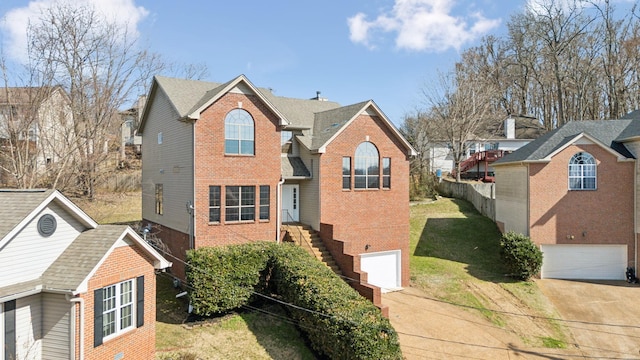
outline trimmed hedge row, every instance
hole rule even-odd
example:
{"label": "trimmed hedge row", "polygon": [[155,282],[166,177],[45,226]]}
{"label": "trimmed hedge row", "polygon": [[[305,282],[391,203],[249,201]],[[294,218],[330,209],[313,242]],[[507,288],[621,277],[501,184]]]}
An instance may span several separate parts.
{"label": "trimmed hedge row", "polygon": [[[206,315],[233,309],[249,302],[253,291],[261,291],[267,287],[278,295],[282,301],[291,304],[288,308],[292,316],[298,323],[301,330],[305,332],[314,350],[333,359],[402,359],[397,333],[390,323],[372,303],[361,296],[328,268],[314,259],[301,248],[289,244],[256,243],[234,246],[198,249],[188,252],[189,269],[186,275],[194,288],[190,293],[195,314]],[[248,260],[248,263],[234,263]],[[202,272],[194,269],[207,269]]]}
{"label": "trimmed hedge row", "polygon": [[187,280],[193,289],[189,294],[194,313],[203,316],[210,316],[214,314],[221,313],[237,308],[248,303],[254,292],[261,284],[261,276],[267,267],[268,261],[271,256],[271,247],[269,243],[263,242],[235,246],[215,247],[205,247],[187,252],[187,261],[188,265],[186,274]]}

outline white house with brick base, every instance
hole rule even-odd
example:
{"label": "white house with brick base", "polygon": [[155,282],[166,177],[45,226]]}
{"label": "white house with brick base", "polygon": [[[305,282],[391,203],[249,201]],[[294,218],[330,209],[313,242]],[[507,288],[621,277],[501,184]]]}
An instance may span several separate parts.
{"label": "white house with brick base", "polygon": [[3,348],[0,359],[52,360],[59,359],[153,359],[155,352],[155,272],[168,268],[171,264],[127,226],[113,225],[99,225],[57,190],[0,190],[0,219],[0,342]]}

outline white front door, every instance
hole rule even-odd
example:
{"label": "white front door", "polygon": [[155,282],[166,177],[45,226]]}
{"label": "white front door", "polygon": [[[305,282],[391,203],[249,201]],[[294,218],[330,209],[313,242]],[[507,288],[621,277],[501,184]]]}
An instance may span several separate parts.
{"label": "white front door", "polygon": [[282,223],[295,222],[299,221],[299,185],[295,184],[286,184],[282,186]]}

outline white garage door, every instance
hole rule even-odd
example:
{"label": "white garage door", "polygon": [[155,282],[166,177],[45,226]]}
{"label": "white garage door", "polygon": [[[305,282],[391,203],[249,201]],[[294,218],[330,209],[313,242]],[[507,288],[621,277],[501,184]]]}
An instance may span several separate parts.
{"label": "white garage door", "polygon": [[380,287],[383,292],[399,289],[401,286],[401,250],[393,251],[361,254],[361,271],[364,271],[368,273],[368,282],[373,285]]}
{"label": "white garage door", "polygon": [[624,280],[627,263],[627,249],[626,245],[542,245],[541,249],[543,253],[543,264],[541,272],[541,278],[577,279],[610,280]]}

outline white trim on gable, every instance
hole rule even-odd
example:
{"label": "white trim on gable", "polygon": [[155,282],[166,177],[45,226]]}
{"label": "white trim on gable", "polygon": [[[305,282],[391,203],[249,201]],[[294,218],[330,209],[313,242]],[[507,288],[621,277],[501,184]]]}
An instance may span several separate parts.
{"label": "white trim on gable", "polygon": [[596,145],[602,148],[612,155],[616,157],[618,162],[627,161],[634,161],[634,159],[630,159],[614,150],[610,147],[604,144],[598,140],[587,133],[583,132],[574,137],[574,138],[567,142],[544,158],[544,160],[549,161],[556,155],[568,147],[572,145]]}
{"label": "white trim on gable", "polygon": [[54,190],[51,194],[36,207],[18,224],[0,240],[0,249],[5,246],[7,242],[14,238],[17,234],[23,230],[25,226],[41,213],[42,210],[55,200],[61,203],[62,207],[66,210],[83,225],[90,229],[94,229],[99,225],[75,204],[65,197],[58,191]]}
{"label": "white trim on gable", "polygon": [[385,124],[406,147],[408,156],[416,156],[418,153],[405,138],[375,103],[373,100],[369,100],[363,106],[361,110],[359,111],[350,119],[332,136],[321,146],[317,150],[318,153],[325,153],[327,146],[343,132],[357,117],[363,114],[373,116],[379,116]]}
{"label": "white trim on gable", "polygon": [[[220,91],[196,110],[187,115],[188,118],[194,120],[198,120],[202,112],[226,93],[231,92],[239,92],[245,94],[252,93],[258,96],[267,107],[270,110],[278,117],[280,122],[279,125],[286,126],[290,124],[290,123],[285,117],[244,75],[240,75],[232,81],[227,84],[224,89]],[[243,84],[246,88],[242,88]]]}
{"label": "white trim on gable", "polygon": [[133,246],[140,246],[144,252],[153,258],[154,266],[155,269],[165,269],[171,266],[172,263],[165,259],[150,245],[129,227],[127,227],[104,255],[96,265],[86,276],[77,288],[73,291],[73,295],[77,295],[81,293],[86,293],[88,290],[88,283],[91,278],[97,271],[116,248],[126,246],[128,242]]}

